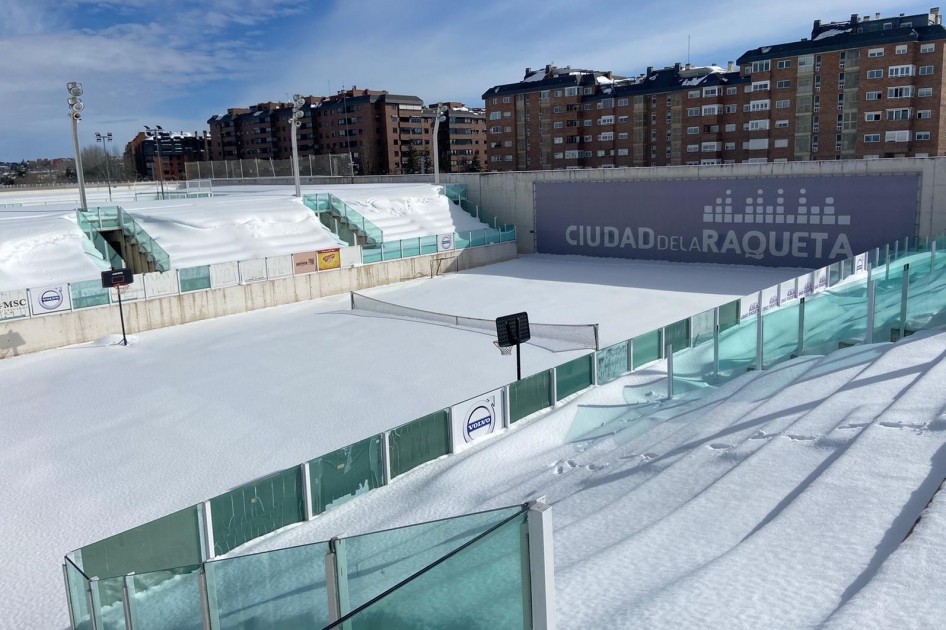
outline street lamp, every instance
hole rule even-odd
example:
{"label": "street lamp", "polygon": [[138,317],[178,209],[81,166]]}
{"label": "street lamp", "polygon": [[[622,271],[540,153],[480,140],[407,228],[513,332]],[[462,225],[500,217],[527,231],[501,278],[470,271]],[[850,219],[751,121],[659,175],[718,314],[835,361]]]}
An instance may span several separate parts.
{"label": "street lamp", "polygon": [[103,146],[103,151],[105,155],[105,162],[109,196],[109,202],[112,203],[112,191],[110,183],[110,178],[109,155],[107,149],[106,143],[113,140],[111,131],[104,135],[100,133],[95,132],[96,142],[101,142]]}
{"label": "street lamp", "polygon": [[434,183],[439,185],[439,154],[438,143],[439,125],[446,120],[446,115],[449,109],[441,103],[438,103],[437,108],[433,134]]}
{"label": "street lamp", "polygon": [[[161,146],[162,138],[165,134],[161,126],[156,126],[155,131],[145,125],[146,132],[146,136],[154,139],[156,145],[157,157],[159,164],[155,165],[153,160],[152,160],[156,183],[160,181],[161,198],[166,200],[166,196],[164,187],[163,170],[163,160],[161,154]],[[158,173],[160,168],[160,180]]]}
{"label": "street lamp", "polygon": [[305,117],[305,112],[301,110],[306,104],[305,100],[301,95],[297,94],[293,96],[293,110],[291,120],[291,140],[292,152],[293,172],[295,187],[295,197],[301,197],[301,192],[300,169],[298,152],[297,129],[302,126],[301,118]]}
{"label": "street lamp", "polygon": [[77,181],[78,181],[80,197],[80,206],[82,210],[87,210],[87,203],[85,191],[83,169],[81,159],[81,154],[78,137],[78,121],[81,120],[81,113],[84,109],[84,105],[78,97],[84,93],[81,84],[76,82],[68,82],[67,89],[70,95],[68,102],[70,109],[70,116],[72,124],[72,131],[76,163]]}

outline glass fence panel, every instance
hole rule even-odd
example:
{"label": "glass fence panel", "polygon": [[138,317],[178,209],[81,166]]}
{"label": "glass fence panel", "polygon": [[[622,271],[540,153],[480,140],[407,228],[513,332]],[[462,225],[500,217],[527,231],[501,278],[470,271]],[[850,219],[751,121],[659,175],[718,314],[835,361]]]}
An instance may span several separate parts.
{"label": "glass fence panel", "polygon": [[109,294],[108,289],[101,287],[101,280],[88,280],[69,284],[72,301],[73,309],[80,309],[98,306],[109,305]]}
{"label": "glass fence panel", "polygon": [[381,244],[383,260],[395,260],[401,258],[401,241],[395,241],[393,242],[386,242]]}
{"label": "glass fence panel", "polygon": [[321,628],[329,623],[328,596],[326,584],[325,557],[329,550],[327,542],[308,545],[213,561],[206,564],[208,592],[215,603],[219,625],[215,630],[285,630]]}
{"label": "glass fence panel", "polygon": [[420,238],[420,248],[421,254],[430,254],[437,253],[438,249],[437,241],[439,237],[435,236],[425,236]]}
{"label": "glass fence panel", "polygon": [[378,435],[309,461],[309,470],[313,512],[317,515],[341,504],[358,495],[383,485],[382,435]]}
{"label": "glass fence panel", "polygon": [[740,324],[739,314],[739,300],[734,301],[719,307],[719,329],[722,331]]}
{"label": "glass fence panel", "polygon": [[87,596],[88,580],[78,568],[67,559],[65,562],[66,570],[66,580],[71,606],[72,615],[76,630],[92,630],[91,614],[89,609]]}
{"label": "glass fence panel", "polygon": [[522,506],[507,508],[442,520],[348,538],[343,541],[348,572],[350,610],[358,608],[432,563],[450,553],[491,528],[522,511]]}
{"label": "glass fence panel", "polygon": [[596,353],[597,366],[597,374],[598,384],[601,385],[614,381],[622,375],[630,371],[628,360],[628,347],[629,341],[624,341],[602,349]]}
{"label": "glass fence panel", "polygon": [[866,335],[867,297],[866,278],[859,280],[853,280],[806,298],[804,317],[804,327],[803,354],[827,354],[843,347],[864,343]]}
{"label": "glass fence panel", "polygon": [[715,329],[715,309],[711,309],[698,314],[691,318],[691,328],[690,332],[691,340],[691,345],[695,346],[713,338]]}
{"label": "glass fence panel", "polygon": [[480,229],[478,230],[472,230],[470,238],[470,247],[477,247],[486,245],[486,233],[485,229]]}
{"label": "glass fence panel", "polygon": [[98,621],[98,630],[126,630],[125,617],[125,611],[122,599],[123,584],[125,580],[123,576],[99,580],[93,588],[98,588],[98,609],[96,617]]}
{"label": "glass fence panel", "polygon": [[382,251],[380,247],[362,247],[362,258],[363,264],[373,263],[382,261],[383,257]]}
{"label": "glass fence panel", "polygon": [[419,256],[421,252],[420,239],[418,238],[414,238],[412,239],[405,239],[401,241],[402,256],[405,257]]}
{"label": "glass fence panel", "polygon": [[551,371],[544,371],[516,382],[509,385],[511,422],[515,422],[542,409],[552,406],[550,386]]}
{"label": "glass fence panel", "polygon": [[690,341],[690,324],[689,319],[684,319],[669,325],[664,328],[664,339],[663,346],[665,349],[672,346],[674,353],[681,351],[689,347]]}
{"label": "glass fence panel", "polygon": [[494,244],[499,243],[501,239],[501,235],[499,230],[492,228],[488,228],[485,230],[486,244]]}
{"label": "glass fence panel", "polygon": [[125,575],[132,572],[141,573],[201,562],[201,535],[198,517],[198,506],[193,506],[84,547],[79,552],[82,570],[88,575],[102,579]]}
{"label": "glass fence panel", "polygon": [[799,347],[799,326],[801,307],[801,303],[797,301],[769,311],[763,314],[763,368],[766,369],[800,354]]}
{"label": "glass fence panel", "polygon": [[727,380],[756,367],[757,338],[757,316],[750,316],[738,324],[730,325],[726,330],[719,333],[719,379]]}
{"label": "glass fence panel", "polygon": [[501,231],[501,242],[511,242],[516,241],[516,229],[514,225],[510,229]]}
{"label": "glass fence panel", "polygon": [[462,233],[456,233],[454,239],[455,245],[455,249],[464,249],[470,247],[471,239],[471,232],[464,232]]}
{"label": "glass fence panel", "polygon": [[180,280],[180,289],[182,293],[186,292],[202,290],[211,288],[210,265],[178,269],[178,273]]}
{"label": "glass fence panel", "polygon": [[252,539],[259,537],[291,524],[304,521],[304,494],[300,465],[260,480],[211,499],[211,505],[215,556],[222,555]]}
{"label": "glass fence panel", "polygon": [[133,575],[131,579],[132,590],[129,594],[134,610],[132,623],[135,630],[202,630],[203,626],[200,600],[199,579],[200,564],[168,570]]}
{"label": "glass fence panel", "polygon": [[662,354],[661,349],[661,330],[658,329],[634,338],[632,341],[632,369],[635,370],[644,365],[656,361],[661,358]]}
{"label": "glass fence panel", "polygon": [[943,271],[932,271],[933,267],[932,260],[928,252],[923,252],[911,261],[909,275],[909,281],[905,328],[905,334],[945,324],[943,317],[939,315],[944,306],[943,287]]}
{"label": "glass fence panel", "polygon": [[531,609],[527,579],[523,574],[529,565],[524,560],[528,553],[522,531],[527,518],[523,513],[470,543],[442,562],[424,571],[350,617],[334,624],[331,628],[349,627],[353,630],[388,630],[396,628],[463,628],[467,630],[495,630],[501,628],[522,628],[532,626],[527,623]]}
{"label": "glass fence panel", "polygon": [[873,335],[873,342],[891,341],[899,338],[900,330],[900,322],[903,282],[903,267],[894,263],[873,269],[872,276],[875,283]]}
{"label": "glass fence panel", "polygon": [[449,453],[449,441],[450,419],[448,410],[441,410],[418,419],[390,431],[388,438],[389,442],[391,473],[392,479],[422,464]]}
{"label": "glass fence panel", "polygon": [[557,402],[586,388],[593,384],[593,367],[594,353],[572,360],[555,368],[556,380]]}

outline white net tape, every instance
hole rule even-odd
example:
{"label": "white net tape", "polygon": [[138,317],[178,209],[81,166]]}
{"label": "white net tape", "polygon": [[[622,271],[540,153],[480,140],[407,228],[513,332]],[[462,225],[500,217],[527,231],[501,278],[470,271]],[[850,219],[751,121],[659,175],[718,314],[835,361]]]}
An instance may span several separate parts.
{"label": "white net tape", "polygon": [[[382,315],[452,326],[466,330],[485,333],[495,337],[496,333],[495,320],[475,318],[444,314],[392,304],[352,292],[352,310],[365,311]],[[588,349],[597,349],[597,324],[573,325],[530,323],[531,340],[527,343],[555,352]]]}

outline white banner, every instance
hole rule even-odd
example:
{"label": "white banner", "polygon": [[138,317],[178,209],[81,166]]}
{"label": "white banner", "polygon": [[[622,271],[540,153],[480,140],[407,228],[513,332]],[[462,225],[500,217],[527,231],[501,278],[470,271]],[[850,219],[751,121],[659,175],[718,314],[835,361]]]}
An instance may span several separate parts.
{"label": "white banner", "polygon": [[867,271],[867,265],[868,257],[867,252],[859,255],[854,258],[854,274],[859,276],[866,275]]}
{"label": "white banner", "polygon": [[762,314],[779,306],[779,286],[774,286],[762,290],[761,310]]}
{"label": "white banner", "polygon": [[266,259],[254,259],[252,260],[242,261],[238,263],[239,267],[240,280],[241,284],[245,284],[265,281],[267,278],[266,263]]}
{"label": "white banner", "polygon": [[452,440],[454,452],[458,452],[470,446],[473,442],[502,431],[504,426],[503,389],[498,389],[455,405],[451,409],[452,433]]}
{"label": "white banner", "polygon": [[438,251],[449,251],[453,250],[455,246],[454,241],[454,233],[438,235],[437,239],[438,245]]}
{"label": "white banner", "polygon": [[212,288],[217,288],[233,286],[239,284],[239,267],[237,262],[223,263],[210,265],[211,283]]}
{"label": "white banner", "polygon": [[340,249],[341,257],[341,266],[345,268],[363,264],[362,263],[362,250],[361,246],[348,246]]}
{"label": "white banner", "polygon": [[176,270],[172,270],[167,272],[159,272],[147,273],[143,275],[143,283],[145,288],[146,298],[151,299],[179,293],[179,285]]}
{"label": "white banner", "polygon": [[292,276],[292,255],[266,257],[266,269],[267,277],[271,279],[275,278]]}
{"label": "white banner", "polygon": [[797,279],[793,279],[791,280],[780,283],[779,288],[779,307],[797,299],[798,298],[797,283]]}
{"label": "white banner", "polygon": [[828,268],[822,268],[813,272],[813,293],[817,293],[823,291],[827,288],[828,276]]}
{"label": "white banner", "polygon": [[71,310],[71,296],[67,284],[62,284],[58,285],[29,289],[29,299],[31,312],[33,316],[37,316],[67,311]]}
{"label": "white banner", "polygon": [[797,279],[798,285],[798,297],[800,298],[810,296],[814,291],[814,283],[815,277],[813,272]]}
{"label": "white banner", "polygon": [[29,301],[26,289],[4,292],[0,292],[0,320],[4,320],[29,317]]}
{"label": "white banner", "polygon": [[[130,301],[142,300],[146,298],[144,281],[143,276],[139,274],[135,274],[133,278],[134,280],[132,284],[121,287],[121,298],[123,303]],[[111,303],[118,304],[118,289],[114,288],[109,289]]]}
{"label": "white banner", "polygon": [[759,311],[759,298],[757,293],[740,299],[740,322],[750,317],[757,315]]}

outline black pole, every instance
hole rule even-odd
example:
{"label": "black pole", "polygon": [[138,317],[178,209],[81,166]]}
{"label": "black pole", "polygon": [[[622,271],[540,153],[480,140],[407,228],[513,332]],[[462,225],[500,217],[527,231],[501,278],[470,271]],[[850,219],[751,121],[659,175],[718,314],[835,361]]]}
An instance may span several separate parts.
{"label": "black pole", "polygon": [[521,379],[521,359],[520,350],[521,344],[517,343],[516,345],[517,367],[517,381]]}
{"label": "black pole", "polygon": [[118,294],[118,303],[120,311],[120,316],[122,329],[123,339],[123,345],[127,346],[127,340],[123,315],[122,303],[121,298],[121,287],[117,287],[116,290]]}

